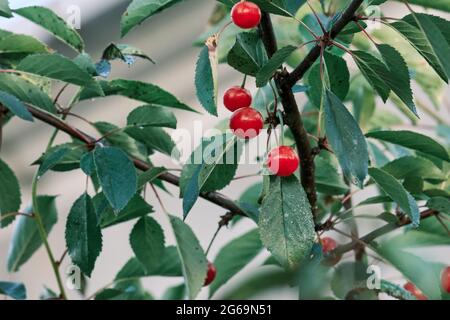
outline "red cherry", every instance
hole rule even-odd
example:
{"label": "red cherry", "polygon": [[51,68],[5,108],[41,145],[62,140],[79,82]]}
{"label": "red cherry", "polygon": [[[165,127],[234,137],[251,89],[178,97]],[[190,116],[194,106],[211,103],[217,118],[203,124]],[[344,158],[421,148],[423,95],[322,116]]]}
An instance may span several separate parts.
{"label": "red cherry", "polygon": [[216,276],[217,271],[214,265],[210,262],[208,262],[208,264],[207,275],[205,279],[204,286],[207,286],[213,282]]}
{"label": "red cherry", "polygon": [[294,149],[290,147],[286,146],[281,146],[274,149],[269,153],[268,158],[267,165],[270,171],[275,175],[284,177],[292,175],[297,169],[299,165],[300,161],[298,156]]}
{"label": "red cherry", "polygon": [[250,29],[256,27],[260,23],[261,17],[261,11],[259,7],[255,3],[248,1],[243,1],[236,3],[232,9],[231,14],[232,20],[234,24],[241,28],[246,29]]}
{"label": "red cherry", "polygon": [[240,86],[236,86],[229,89],[225,92],[223,100],[225,107],[229,110],[233,112],[237,110],[238,109],[242,108],[251,107],[250,106],[252,102],[252,97],[249,91],[244,88],[238,87]]}
{"label": "red cherry", "polygon": [[325,258],[324,263],[329,266],[333,266],[337,264],[341,259],[343,255],[336,255],[330,252],[332,252],[335,248],[336,250],[337,245],[336,241],[333,238],[329,237],[324,237],[321,239],[322,245],[322,251],[325,256]]}
{"label": "red cherry", "polygon": [[441,277],[441,282],[442,288],[445,292],[450,293],[450,265],[443,270]]}
{"label": "red cherry", "polygon": [[230,122],[230,127],[235,135],[240,138],[244,139],[248,139],[256,137],[262,129],[264,125],[264,120],[262,116],[256,109],[250,108],[242,108],[235,111],[231,117]]}
{"label": "red cherry", "polygon": [[405,290],[409,291],[413,296],[415,296],[417,300],[428,300],[428,298],[423,294],[421,290],[416,287],[413,283],[409,282],[408,282],[403,286]]}

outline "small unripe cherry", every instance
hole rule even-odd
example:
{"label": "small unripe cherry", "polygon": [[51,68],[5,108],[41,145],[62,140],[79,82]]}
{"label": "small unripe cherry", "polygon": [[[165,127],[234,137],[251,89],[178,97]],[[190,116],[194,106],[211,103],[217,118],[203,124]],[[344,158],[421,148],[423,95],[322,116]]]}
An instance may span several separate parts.
{"label": "small unripe cherry", "polygon": [[417,300],[428,300],[428,298],[423,294],[421,290],[416,287],[413,283],[409,282],[408,282],[403,286],[405,290],[409,291],[413,296],[415,296]]}
{"label": "small unripe cherry", "polygon": [[268,155],[267,166],[269,170],[274,174],[278,176],[284,177],[292,175],[298,168],[300,161],[298,156],[294,149],[290,147],[286,146],[280,146],[270,151]]}
{"label": "small unripe cherry", "polygon": [[244,88],[236,86],[227,90],[224,95],[223,100],[225,107],[229,110],[233,112],[241,108],[251,107],[250,106],[252,102],[252,96],[249,91]]}
{"label": "small unripe cherry", "polygon": [[208,262],[208,266],[207,273],[204,284],[204,286],[207,286],[213,282],[216,276],[217,271],[216,270],[215,266],[210,262]]}
{"label": "small unripe cherry", "polygon": [[444,292],[450,293],[450,265],[443,270],[441,277],[441,285]]}
{"label": "small unripe cherry", "polygon": [[250,139],[258,136],[262,129],[264,125],[264,120],[260,112],[252,108],[248,107],[239,109],[234,112],[230,119],[230,127],[234,134],[238,137],[244,139]]}
{"label": "small unripe cherry", "polygon": [[341,259],[343,255],[336,255],[331,252],[337,248],[337,244],[335,240],[333,238],[329,237],[323,237],[322,239],[321,237],[322,247],[322,251],[324,255],[324,263],[329,266],[333,266],[337,264]]}
{"label": "small unripe cherry", "polygon": [[261,19],[261,11],[258,5],[252,2],[248,1],[242,1],[235,4],[232,9],[231,13],[231,17],[234,24],[241,28],[246,29],[250,29],[256,27],[260,23]]}

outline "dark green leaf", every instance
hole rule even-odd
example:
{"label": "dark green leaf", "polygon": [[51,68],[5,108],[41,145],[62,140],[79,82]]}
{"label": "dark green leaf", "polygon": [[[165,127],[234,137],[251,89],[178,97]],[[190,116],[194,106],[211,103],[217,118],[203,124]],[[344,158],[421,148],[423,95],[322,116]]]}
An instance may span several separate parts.
{"label": "dark green leaf", "polygon": [[113,208],[117,212],[123,209],[136,192],[137,190],[137,178],[136,171],[132,162],[126,154],[119,149],[111,147],[104,147],[94,149],[94,161],[99,180],[103,191],[106,197]]}
{"label": "dark green leaf", "polygon": [[240,271],[258,255],[261,251],[263,249],[258,230],[255,229],[239,237],[230,242],[221,249],[213,262],[217,269],[217,274],[215,279],[210,286],[210,296],[211,296],[230,279]]}
{"label": "dark green leaf", "polygon": [[373,138],[405,147],[406,148],[412,149],[437,158],[450,162],[450,158],[445,148],[431,138],[422,134],[410,131],[374,131],[366,134],[366,137]]}
{"label": "dark green leaf", "polygon": [[409,176],[423,177],[425,179],[445,180],[443,173],[429,160],[424,158],[412,156],[405,156],[388,163],[382,167],[382,170],[392,175],[397,179],[404,179]]}
{"label": "dark green leaf", "polygon": [[450,201],[448,198],[440,197],[435,197],[427,201],[426,206],[429,208],[445,214],[450,215]]}
{"label": "dark green leaf", "polygon": [[10,8],[9,5],[8,0],[0,0],[0,16],[8,18],[10,18],[12,17],[12,13]]}
{"label": "dark green leaf", "polygon": [[56,37],[81,53],[84,49],[84,44],[81,36],[77,33],[75,29],[68,25],[61,17],[57,16],[54,12],[47,8],[43,7],[35,6],[27,7],[14,10],[14,13],[18,14],[27,19],[39,25],[50,32]]}
{"label": "dark green leaf", "polygon": [[42,163],[39,168],[38,173],[39,176],[43,176],[46,172],[52,169],[55,165],[59,163],[70,150],[71,149],[65,148],[60,148],[53,152],[47,156],[44,156],[44,159]]}
{"label": "dark green leaf", "polygon": [[178,251],[182,266],[183,273],[185,280],[189,299],[193,299],[196,297],[203,286],[206,277],[207,267],[207,262],[206,257],[197,238],[189,226],[180,219],[170,215],[170,220],[175,236]]}
{"label": "dark green leaf", "polygon": [[177,125],[177,120],[173,113],[165,108],[161,107],[151,106],[142,106],[135,109],[128,115],[127,120],[127,125],[129,126],[144,127],[148,126],[157,127],[164,127],[171,128],[175,129]]}
{"label": "dark green leaf", "polygon": [[2,294],[10,297],[17,300],[25,300],[26,298],[26,290],[25,286],[21,283],[7,282],[0,281],[0,294]]}
{"label": "dark green leaf", "polygon": [[408,215],[412,222],[413,226],[418,227],[420,223],[420,214],[418,206],[416,202],[409,192],[405,189],[399,181],[389,174],[380,169],[374,168],[370,168],[369,173],[371,177],[384,192],[397,203],[404,212]]}
{"label": "dark green leaf", "polygon": [[98,222],[94,206],[91,197],[86,193],[76,200],[71,209],[68,216],[66,226],[66,231],[65,235],[68,252],[74,264],[80,267],[81,271],[89,277],[90,277],[96,261],[102,249],[102,234]]}
{"label": "dark green leaf", "polygon": [[259,71],[265,62],[266,57],[261,56],[261,52],[264,52],[262,43],[260,39],[256,33],[245,32],[237,35],[236,42],[233,47],[228,54],[227,60],[229,65],[239,71],[247,75],[256,76]]}
{"label": "dark green leaf", "polygon": [[[448,12],[450,12],[450,3],[446,0],[435,0],[431,1],[427,0],[409,0],[407,1],[411,4],[423,6],[423,7],[428,8],[440,10]],[[395,0],[400,2],[403,0]]]}
{"label": "dark green leaf", "polygon": [[124,44],[117,44],[112,43],[103,51],[102,59],[109,60],[120,59],[128,63],[127,57],[129,56],[142,58],[147,60],[153,63],[155,63],[153,59],[152,59],[140,49]]}
{"label": "dark green leaf", "polygon": [[161,298],[163,300],[185,300],[186,298],[186,287],[184,283],[182,283],[182,284],[171,287],[166,290]]}
{"label": "dark green leaf", "polygon": [[338,174],[337,168],[330,162],[326,160],[322,157],[316,157],[315,162],[316,165],[315,178],[316,185],[319,192],[330,195],[342,195],[348,192],[349,188],[344,182],[342,176]]}
{"label": "dark green leaf", "polygon": [[15,115],[24,120],[33,122],[32,121],[34,120],[32,115],[28,110],[24,104],[14,96],[2,91],[0,91],[0,105],[2,105],[12,112]]}
{"label": "dark green leaf", "polygon": [[195,79],[196,93],[199,100],[204,109],[214,116],[217,116],[217,107],[218,85],[218,81],[217,77],[218,71],[218,64],[216,50],[216,43],[205,45],[201,51],[197,61],[195,73]]}
{"label": "dark green leaf", "polygon": [[164,10],[181,1],[182,0],[133,0],[128,7],[126,11],[123,15],[121,21],[121,36],[124,37],[130,31],[135,27],[140,24],[145,20],[158,13]]}
{"label": "dark green leaf", "polygon": [[93,152],[89,152],[85,154],[84,154],[80,161],[80,167],[81,169],[86,175],[91,176],[95,173],[95,168],[94,157]]}
{"label": "dark green leaf", "polygon": [[85,152],[85,148],[81,144],[77,143],[65,143],[60,145],[57,145],[51,148],[43,155],[37,160],[32,165],[40,165],[48,159],[46,158],[54,157],[54,154],[60,153],[62,149],[69,150],[65,154],[56,164],[51,167],[51,170],[63,172],[72,170],[80,168],[80,161],[83,156]]}
{"label": "dark green leaf", "polygon": [[[17,220],[12,238],[9,247],[7,261],[7,267],[9,272],[17,272],[23,264],[27,262],[35,252],[39,249],[42,244],[42,242],[36,223],[35,219],[23,216],[19,216]],[[47,235],[48,235],[57,221],[57,211],[54,196],[38,196],[37,201],[38,211],[41,216],[43,225]],[[31,214],[32,212],[32,208],[28,208],[24,213]]]}
{"label": "dark green leaf", "polygon": [[130,244],[137,258],[146,269],[148,271],[156,268],[159,264],[161,255],[164,254],[165,246],[165,240],[163,231],[160,225],[151,217],[143,217],[136,223],[131,232],[130,237]]}
{"label": "dark green leaf", "polygon": [[0,222],[0,227],[3,228],[10,224],[14,220],[14,216],[9,217],[5,218],[4,216],[10,213],[15,213],[19,210],[21,203],[21,197],[20,186],[17,178],[14,173],[7,164],[0,159]]}
{"label": "dark green leaf", "polygon": [[295,176],[285,177],[286,178],[275,177],[271,177],[271,180],[269,192],[264,199],[262,205],[259,223],[261,238],[263,243],[277,260],[280,264],[289,269],[292,269],[299,265],[309,254],[313,245],[315,236],[314,224],[311,209],[305,192],[300,183]]}
{"label": "dark green leaf", "polygon": [[286,46],[279,50],[268,60],[266,64],[263,65],[256,75],[256,83],[258,87],[262,87],[266,85],[275,72],[298,47],[292,46]]}
{"label": "dark green leaf", "polygon": [[325,125],[328,140],[339,161],[343,171],[344,175],[349,181],[353,181],[361,187],[367,175],[369,159],[367,144],[363,134],[359,126],[356,122],[353,117],[337,96],[328,90],[326,90],[324,101]]}
{"label": "dark green leaf", "polygon": [[142,188],[145,184],[150,183],[156,179],[162,174],[167,171],[165,168],[158,167],[154,167],[142,173],[138,176],[138,189]]}
{"label": "dark green leaf", "polygon": [[171,138],[162,128],[154,127],[130,127],[126,129],[126,133],[134,139],[140,142],[152,150],[156,150],[167,155],[172,156],[176,158],[178,154],[178,151],[175,144]]}
{"label": "dark green leaf", "polygon": [[43,53],[47,53],[49,50],[47,46],[43,43],[35,38],[27,35],[17,34],[11,34],[1,39],[0,46],[0,54],[20,54]]}
{"label": "dark green leaf", "polygon": [[367,273],[366,272],[367,267],[361,262],[353,263],[355,262],[346,262],[339,265],[336,269],[333,275],[331,282],[331,287],[334,293],[337,297],[341,299],[345,299],[348,293],[352,290],[358,288],[366,288]]}

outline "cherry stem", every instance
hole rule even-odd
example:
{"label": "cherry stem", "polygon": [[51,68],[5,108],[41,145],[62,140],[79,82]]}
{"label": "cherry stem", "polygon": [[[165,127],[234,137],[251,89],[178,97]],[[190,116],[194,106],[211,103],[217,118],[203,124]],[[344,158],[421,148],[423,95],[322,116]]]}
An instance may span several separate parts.
{"label": "cherry stem", "polygon": [[68,83],[64,85],[59,91],[55,97],[53,103],[55,105],[57,104],[59,99],[65,90],[69,85],[69,83]]}
{"label": "cherry stem", "polygon": [[241,88],[245,88],[246,84],[247,76],[247,74],[244,74],[243,83],[242,81]]}
{"label": "cherry stem", "polygon": [[339,43],[334,40],[332,40],[332,44],[338,48],[344,51],[349,54],[354,58],[355,58],[354,54],[348,49]]}
{"label": "cherry stem", "polygon": [[10,213],[3,215],[4,216],[0,217],[0,221],[2,221],[8,218],[18,216],[23,216],[31,219],[35,217],[33,213],[30,214],[17,212],[12,212],[14,213]]}
{"label": "cherry stem", "polygon": [[355,21],[356,24],[359,28],[367,37],[376,47],[377,45],[377,44],[371,36],[363,26],[362,27],[358,21]]}
{"label": "cherry stem", "polygon": [[224,225],[219,224],[219,225],[212,238],[213,239],[211,239],[206,251],[205,252],[205,256],[207,256],[214,242],[223,226]]}
{"label": "cherry stem", "polygon": [[317,14],[314,9],[311,5],[309,1],[310,0],[307,0],[307,3],[309,7],[314,15],[323,33],[324,34],[328,33],[327,32],[325,28]]}

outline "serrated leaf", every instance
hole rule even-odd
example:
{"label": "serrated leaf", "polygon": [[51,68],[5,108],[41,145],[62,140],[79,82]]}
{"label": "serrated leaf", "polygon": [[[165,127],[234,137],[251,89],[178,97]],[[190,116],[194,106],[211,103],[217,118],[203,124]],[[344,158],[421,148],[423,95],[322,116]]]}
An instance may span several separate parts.
{"label": "serrated leaf", "polygon": [[[110,96],[119,95],[155,106],[166,107],[180,109],[190,111],[194,111],[193,109],[178,100],[175,96],[155,85],[143,82],[123,79],[118,79],[110,81],[101,81],[99,82],[103,90],[105,96]],[[80,100],[84,100],[92,98],[99,97],[91,91],[84,90],[80,96]]]}
{"label": "serrated leaf", "polygon": [[140,24],[145,20],[158,13],[164,10],[181,1],[182,0],[133,0],[127,8],[126,12],[123,15],[121,21],[121,36],[123,37],[131,31],[135,27]]}
{"label": "serrated leaf", "polygon": [[349,180],[357,184],[361,187],[367,175],[369,159],[367,144],[363,134],[359,126],[356,122],[353,117],[337,96],[328,90],[326,90],[324,100],[324,108],[325,126],[328,140],[339,161],[345,177]]}
{"label": "serrated leaf", "polygon": [[411,219],[413,226],[418,227],[420,223],[420,214],[418,206],[415,200],[407,190],[403,186],[399,181],[389,174],[380,169],[374,168],[369,168],[369,174],[371,177],[383,191],[399,205],[399,206],[408,216]]}
{"label": "serrated leaf", "polygon": [[55,153],[59,153],[60,149],[64,149],[68,150],[62,158],[54,165],[49,169],[53,171],[63,172],[72,170],[80,168],[80,161],[85,151],[82,145],[78,143],[63,143],[65,144],[57,145],[51,148],[43,155],[37,160],[32,165],[40,165],[47,160],[48,157],[53,157]]}
{"label": "serrated leaf", "polygon": [[11,74],[4,73],[0,73],[0,90],[8,93],[14,96],[20,100],[20,101],[28,103],[36,107],[44,110],[51,113],[56,114],[56,108],[53,103],[52,99],[43,91],[39,87],[27,80],[19,76]]}
{"label": "serrated leaf", "polygon": [[437,142],[431,138],[422,134],[416,132],[406,131],[375,131],[367,133],[366,137],[380,140],[405,147],[406,148],[418,151],[428,155],[433,156],[440,159],[445,161],[450,162],[450,158],[445,148]]}
{"label": "serrated leaf", "polygon": [[0,44],[0,54],[20,54],[41,53],[45,53],[49,51],[48,47],[43,43],[37,39],[31,36],[19,34],[11,34],[1,39]]}
{"label": "serrated leaf", "polygon": [[[23,216],[19,216],[16,221],[14,230],[9,247],[7,259],[7,268],[9,272],[17,272],[23,264],[27,262],[35,252],[39,249],[42,244],[42,241],[35,220],[31,218]],[[57,211],[54,196],[38,196],[37,200],[38,212],[40,213],[43,225],[47,235],[48,235],[57,221]],[[33,209],[30,207],[24,212],[27,214],[31,214]]]}
{"label": "serrated leaf", "polygon": [[306,194],[296,176],[284,177],[277,177],[271,176],[270,187],[269,192],[264,199],[262,204],[259,222],[260,234],[263,243],[282,266],[288,269],[293,269],[299,265],[310,253],[314,242],[315,234],[313,218],[310,205],[307,198]]}
{"label": "serrated leaf", "polygon": [[[0,295],[5,295],[17,300],[25,300],[26,298],[26,290],[25,286],[21,283],[9,282],[0,281]],[[0,2],[0,11],[1,9],[1,0]]]}
{"label": "serrated leaf", "polygon": [[235,275],[239,272],[259,254],[263,249],[258,230],[256,229],[250,231],[226,244],[219,252],[214,260],[214,264],[217,269],[217,273],[216,277],[210,286],[210,296],[213,296],[216,291],[226,283]]}
{"label": "serrated leaf", "polygon": [[39,25],[51,33],[56,37],[70,46],[81,53],[84,49],[84,45],[83,41],[81,37],[76,30],[67,24],[64,20],[49,9],[44,7],[36,6],[31,6],[13,10],[13,12]]}
{"label": "serrated leaf", "polygon": [[278,50],[261,68],[256,75],[256,83],[257,87],[261,87],[265,86],[270,79],[274,74],[275,72],[297,48],[297,47],[289,45]]}
{"label": "serrated leaf", "polygon": [[68,252],[74,264],[78,266],[84,274],[90,277],[95,265],[95,263],[102,249],[102,236],[100,227],[99,227],[95,210],[91,197],[85,193],[75,201],[70,211],[67,219],[65,236]]}
{"label": "serrated leaf", "polygon": [[196,93],[199,100],[204,109],[214,116],[217,116],[217,107],[218,85],[218,69],[218,61],[216,53],[216,45],[214,39],[214,43],[205,45],[201,51],[197,61],[195,73],[195,79]]}
{"label": "serrated leaf", "polygon": [[10,18],[12,17],[12,13],[10,8],[9,5],[8,0],[0,0],[0,16],[8,18]]}
{"label": "serrated leaf", "polygon": [[126,154],[119,149],[112,147],[104,147],[94,149],[94,160],[97,173],[104,194],[115,211],[119,211],[122,210],[137,191],[137,179],[136,170],[132,162]]}
{"label": "serrated leaf", "polygon": [[130,243],[136,257],[146,269],[147,271],[155,268],[159,265],[161,256],[164,252],[165,248],[165,240],[163,231],[160,225],[151,217],[143,217],[136,223],[131,232],[130,237]]}
{"label": "serrated leaf", "polygon": [[189,226],[180,219],[170,215],[170,221],[176,240],[179,257],[181,262],[189,299],[195,299],[199,292],[203,286],[206,277],[207,267],[207,262],[206,257],[197,238]]}
{"label": "serrated leaf", "polygon": [[321,157],[316,157],[315,162],[316,166],[315,175],[315,179],[316,185],[318,192],[330,195],[342,195],[347,193],[349,189],[343,180],[342,176],[339,175],[337,168],[333,164]]}
{"label": "serrated leaf", "polygon": [[160,167],[154,167],[138,175],[138,189],[142,188],[145,184],[150,183],[159,177],[159,176],[168,171],[164,168]]}
{"label": "serrated leaf", "polygon": [[397,179],[404,179],[408,177],[421,177],[425,179],[445,180],[442,171],[437,168],[431,161],[425,158],[418,157],[412,156],[404,156],[388,163],[383,166],[382,170],[392,175]]}
{"label": "serrated leaf", "polygon": [[153,106],[142,106],[135,109],[128,115],[127,120],[127,126],[145,127],[149,126],[156,127],[164,127],[176,129],[177,124],[177,120],[174,114],[170,111],[165,108]]}
{"label": "serrated leaf", "polygon": [[259,37],[256,33],[245,32],[237,35],[235,44],[229,52],[227,59],[229,65],[237,70],[242,73],[253,76],[256,76],[259,71],[263,65],[266,61],[267,57],[266,57],[260,53],[264,52],[262,43]]}
{"label": "serrated leaf", "polygon": [[[448,12],[450,12],[450,3],[446,0],[435,0],[431,1],[427,0],[409,0],[407,1],[411,4],[422,6],[426,8],[428,8],[440,10]],[[398,1],[402,2],[402,0],[395,0]]]}
{"label": "serrated leaf", "polygon": [[362,51],[352,51],[353,55],[352,55],[356,63],[364,76],[367,80],[377,92],[385,103],[390,95],[389,94],[391,90],[385,80],[390,77],[390,73],[384,63],[379,60],[369,53]]}
{"label": "serrated leaf", "polygon": [[38,170],[38,176],[42,177],[46,172],[50,170],[60,162],[70,151],[70,149],[66,148],[60,148],[53,152],[48,155],[44,155],[44,159]]}
{"label": "serrated leaf", "polygon": [[415,115],[418,115],[413,99],[410,80],[409,72],[408,67],[404,59],[398,51],[392,47],[386,44],[378,44],[377,47],[380,52],[385,63],[390,72],[390,77],[383,77],[391,89],[406,105]]}
{"label": "serrated leaf", "polygon": [[34,119],[32,115],[21,101],[14,96],[8,93],[1,91],[0,92],[0,105],[2,105],[5,107],[15,115],[20,118],[26,121],[31,121],[33,123]]}
{"label": "serrated leaf", "polygon": [[125,62],[128,63],[127,57],[131,56],[132,57],[138,57],[149,61],[155,64],[154,60],[152,59],[140,49],[124,44],[117,44],[112,43],[103,51],[102,59],[109,60],[120,59]]}
{"label": "serrated leaf", "polygon": [[0,222],[0,228],[3,228],[7,226],[14,220],[14,216],[6,218],[4,216],[10,213],[18,212],[21,204],[21,197],[20,186],[17,178],[14,173],[11,169],[5,162],[0,159]]}
{"label": "serrated leaf", "polygon": [[171,138],[162,128],[154,127],[128,127],[125,131],[129,136],[143,144],[152,150],[156,150],[167,155],[172,156],[176,158],[178,154],[178,151],[175,144]]}

